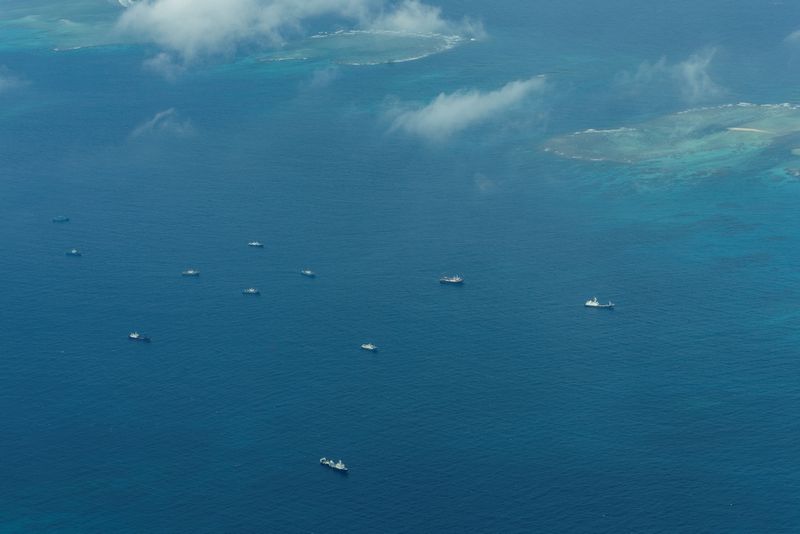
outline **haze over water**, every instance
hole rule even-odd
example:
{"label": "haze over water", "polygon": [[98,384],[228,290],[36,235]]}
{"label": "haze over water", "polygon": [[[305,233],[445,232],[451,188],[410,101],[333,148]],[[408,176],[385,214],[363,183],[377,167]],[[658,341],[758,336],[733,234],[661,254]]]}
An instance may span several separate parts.
{"label": "haze over water", "polygon": [[[353,14],[332,0],[326,9],[270,18],[254,30],[239,7],[283,2],[232,3],[226,13],[244,25],[221,20],[208,31],[191,32],[196,19],[92,0],[72,3],[11,1],[0,6],[0,352],[0,532],[797,532],[800,528],[798,292],[800,288],[799,169],[800,6],[791,2],[681,1],[655,6],[632,1],[437,1],[436,5],[357,2],[365,11]],[[351,469],[346,477],[318,465],[321,456],[343,459]],[[584,309],[586,298],[615,301],[614,311]],[[462,273],[462,287],[441,286],[440,275]],[[149,345],[125,339],[135,329],[153,337]],[[358,348],[369,340],[381,348],[375,355]],[[179,276],[188,267],[202,271],[198,279]],[[250,286],[260,288],[260,298],[240,294]]]}

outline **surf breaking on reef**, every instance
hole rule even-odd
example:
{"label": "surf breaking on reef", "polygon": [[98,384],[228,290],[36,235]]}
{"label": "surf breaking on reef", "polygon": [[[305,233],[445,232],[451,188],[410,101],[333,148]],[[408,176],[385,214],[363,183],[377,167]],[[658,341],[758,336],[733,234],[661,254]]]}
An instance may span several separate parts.
{"label": "surf breaking on reef", "polygon": [[762,151],[781,137],[800,132],[800,106],[789,104],[765,104],[739,103],[691,109],[660,117],[630,126],[608,129],[598,129],[592,128],[552,138],[544,144],[544,150],[566,158],[590,161],[611,161],[621,163],[634,163],[661,160],[677,160],[690,156],[711,161],[730,153],[741,156]]}

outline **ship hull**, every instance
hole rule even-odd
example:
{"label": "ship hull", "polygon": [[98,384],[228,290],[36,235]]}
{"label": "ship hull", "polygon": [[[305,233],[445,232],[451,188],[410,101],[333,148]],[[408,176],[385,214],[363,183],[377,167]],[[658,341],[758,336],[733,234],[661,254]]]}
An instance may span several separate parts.
{"label": "ship hull", "polygon": [[339,473],[343,475],[347,475],[349,471],[348,469],[340,469],[330,466],[324,465],[326,464],[320,464],[324,467],[332,471]]}

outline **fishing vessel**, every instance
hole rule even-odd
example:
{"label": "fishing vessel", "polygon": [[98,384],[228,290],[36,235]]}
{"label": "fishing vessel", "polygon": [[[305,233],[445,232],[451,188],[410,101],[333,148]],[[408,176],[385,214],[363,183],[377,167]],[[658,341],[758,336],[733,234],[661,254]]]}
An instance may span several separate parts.
{"label": "fishing vessel", "polygon": [[316,274],[312,271],[308,269],[304,269],[300,271],[301,276],[302,275],[311,278],[315,278]]}
{"label": "fishing vessel", "polygon": [[377,352],[378,350],[378,346],[372,343],[365,343],[361,345],[361,349],[372,352]]}
{"label": "fishing vessel", "polygon": [[260,291],[256,288],[250,287],[252,288],[247,288],[243,290],[242,289],[242,294],[247,295],[260,295]]}
{"label": "fishing vessel", "polygon": [[53,224],[54,223],[65,223],[70,221],[69,217],[68,217],[61,215],[63,216],[57,216],[52,219]]}
{"label": "fishing vessel", "polygon": [[201,274],[199,270],[191,269],[187,269],[189,270],[182,271],[181,275],[185,277],[197,277]]}
{"label": "fishing vessel", "polygon": [[340,460],[334,461],[323,456],[320,460],[320,464],[327,467],[339,472],[345,473],[349,472],[347,466]]}
{"label": "fishing vessel", "polygon": [[66,252],[66,255],[69,256],[75,256],[77,257],[82,256],[81,252],[77,249],[73,248]]}
{"label": "fishing vessel", "polygon": [[593,298],[585,302],[585,307],[600,308],[614,308],[615,304],[610,301],[604,304],[599,302],[597,298],[593,296]]}
{"label": "fishing vessel", "polygon": [[259,241],[252,241],[247,243],[249,247],[258,248],[263,248],[264,246],[265,245],[261,242]]}
{"label": "fishing vessel", "polygon": [[443,276],[438,280],[442,284],[451,284],[458,285],[463,284],[464,278],[460,275],[453,275],[451,276]]}

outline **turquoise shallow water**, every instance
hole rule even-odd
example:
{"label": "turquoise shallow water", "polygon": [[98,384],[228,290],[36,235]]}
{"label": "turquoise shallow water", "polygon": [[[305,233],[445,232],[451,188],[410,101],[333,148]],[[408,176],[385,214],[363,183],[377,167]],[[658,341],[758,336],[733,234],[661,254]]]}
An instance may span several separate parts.
{"label": "turquoise shallow water", "polygon": [[[489,37],[419,61],[363,67],[330,64],[329,60],[264,62],[243,58],[198,67],[169,83],[140,67],[153,50],[124,45],[57,53],[33,46],[2,48],[0,63],[28,83],[0,96],[0,296],[0,407],[2,411],[0,532],[795,532],[800,527],[797,411],[800,406],[797,349],[798,183],[784,173],[794,139],[784,139],[731,164],[695,172],[692,158],[673,168],[564,159],[542,151],[549,139],[569,132],[635,124],[690,107],[675,90],[645,89],[636,97],[618,95],[617,75],[664,55],[676,62],[705,45],[720,47],[712,74],[726,92],[707,104],[794,101],[796,54],[781,41],[800,21],[795,6],[679,3],[654,9],[623,1],[608,5],[510,2],[492,8],[476,1],[443,6],[455,19],[465,14],[483,19]],[[550,76],[551,89],[517,113],[432,144],[391,130],[385,111],[396,101],[429,101],[440,92],[473,87],[489,90],[542,73]],[[138,137],[132,133],[159,112],[173,109],[171,128]],[[317,465],[320,455],[342,457],[352,468],[346,479]],[[582,302],[593,295],[619,303],[613,312],[583,309]],[[461,288],[438,285],[441,272],[461,272],[468,282]],[[149,333],[154,342],[144,347],[124,339],[132,328]],[[382,347],[375,355],[357,349],[367,339]],[[259,286],[261,298],[245,299],[239,290]],[[203,271],[197,280],[178,276],[188,266]],[[296,274],[304,266],[319,273],[313,281]],[[252,238],[266,242],[263,251],[244,246]],[[84,252],[79,259],[63,255],[73,245]],[[66,225],[49,222],[60,213],[72,218]]]}

